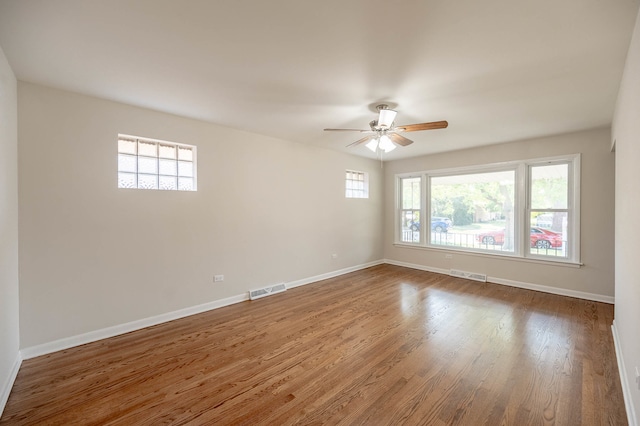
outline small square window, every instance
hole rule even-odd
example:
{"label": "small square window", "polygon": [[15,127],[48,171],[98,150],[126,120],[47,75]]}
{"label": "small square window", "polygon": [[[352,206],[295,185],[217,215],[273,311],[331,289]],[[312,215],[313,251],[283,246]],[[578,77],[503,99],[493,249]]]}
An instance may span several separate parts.
{"label": "small square window", "polygon": [[368,173],[364,172],[346,170],[345,192],[346,198],[369,198],[369,186]]}

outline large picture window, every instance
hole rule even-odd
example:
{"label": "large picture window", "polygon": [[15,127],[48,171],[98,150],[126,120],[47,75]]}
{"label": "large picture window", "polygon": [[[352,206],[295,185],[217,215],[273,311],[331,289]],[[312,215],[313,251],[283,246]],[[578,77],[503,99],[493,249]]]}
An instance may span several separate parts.
{"label": "large picture window", "polygon": [[[438,245],[501,251],[514,253],[516,244],[514,220],[515,190],[515,170],[430,177],[430,205],[432,229],[430,241],[432,245]],[[438,224],[442,227],[441,233],[435,228]]]}
{"label": "large picture window", "polygon": [[577,222],[579,218],[579,155],[568,157],[530,160],[496,165],[486,165],[453,170],[442,170],[398,176],[398,243],[437,248],[579,263],[579,239]]}

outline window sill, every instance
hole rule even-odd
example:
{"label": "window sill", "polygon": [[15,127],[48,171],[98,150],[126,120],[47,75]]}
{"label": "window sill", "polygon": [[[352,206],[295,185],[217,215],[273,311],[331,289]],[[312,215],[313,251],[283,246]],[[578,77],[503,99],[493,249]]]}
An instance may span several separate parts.
{"label": "window sill", "polygon": [[509,260],[522,262],[574,268],[581,268],[584,264],[580,262],[576,262],[565,260],[552,260],[519,256],[499,253],[482,253],[474,251],[449,248],[445,248],[430,246],[419,245],[396,242],[392,244],[396,247],[445,253],[454,253],[468,256],[488,258],[502,260]]}

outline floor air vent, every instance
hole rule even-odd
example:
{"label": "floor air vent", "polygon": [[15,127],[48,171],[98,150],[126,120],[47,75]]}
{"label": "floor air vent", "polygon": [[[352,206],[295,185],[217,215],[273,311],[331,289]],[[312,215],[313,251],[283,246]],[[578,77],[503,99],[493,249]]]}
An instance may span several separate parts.
{"label": "floor air vent", "polygon": [[452,276],[464,278],[468,279],[482,282],[486,282],[488,280],[487,279],[486,275],[477,273],[455,270],[451,269],[453,270],[450,270],[450,275]]}
{"label": "floor air vent", "polygon": [[274,294],[286,291],[286,286],[284,283],[280,283],[273,286],[263,288],[250,291],[250,300],[254,300]]}

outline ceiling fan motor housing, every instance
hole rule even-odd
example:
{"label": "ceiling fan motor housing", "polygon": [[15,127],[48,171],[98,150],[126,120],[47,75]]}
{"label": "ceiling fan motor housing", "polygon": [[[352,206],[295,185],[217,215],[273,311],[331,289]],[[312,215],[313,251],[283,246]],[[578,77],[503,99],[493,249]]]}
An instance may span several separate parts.
{"label": "ceiling fan motor housing", "polygon": [[376,153],[380,148],[385,152],[389,152],[397,146],[406,146],[414,142],[398,133],[400,132],[407,132],[446,128],[448,125],[447,121],[432,122],[407,125],[396,127],[395,122],[397,111],[390,109],[387,104],[380,104],[375,107],[379,113],[378,117],[369,123],[371,131],[356,129],[323,129],[326,131],[355,131],[363,133],[375,133],[371,136],[366,136],[348,145],[349,146],[364,144],[370,149]]}

